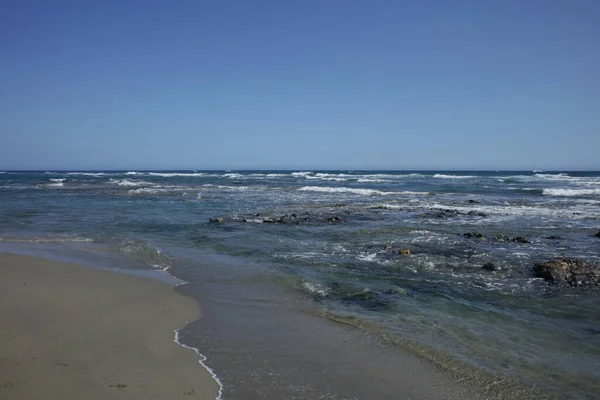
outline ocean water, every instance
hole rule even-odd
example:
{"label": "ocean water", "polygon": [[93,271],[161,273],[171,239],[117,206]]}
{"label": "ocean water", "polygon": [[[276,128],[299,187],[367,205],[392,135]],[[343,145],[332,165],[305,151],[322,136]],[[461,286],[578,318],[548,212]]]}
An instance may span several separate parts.
{"label": "ocean water", "polygon": [[[181,331],[181,341],[197,347],[223,382],[226,398],[253,398],[248,394],[263,390],[258,398],[394,398],[393,392],[361,396],[357,376],[381,367],[373,352],[366,352],[360,367],[347,367],[356,361],[334,359],[315,344],[327,340],[334,344],[340,322],[364,335],[388,338],[386,346],[406,347],[439,360],[440,369],[458,365],[504,380],[523,384],[563,398],[591,399],[600,397],[600,291],[592,289],[557,288],[533,276],[531,269],[534,263],[564,256],[600,261],[600,239],[593,235],[600,230],[600,172],[574,172],[330,171],[61,171],[11,172],[0,172],[0,250],[25,251],[107,267],[164,271],[190,284],[179,290],[200,300],[205,317]],[[311,366],[300,371],[288,361],[292,358]],[[481,269],[488,261],[496,264],[496,271]],[[362,354],[355,346],[339,352]],[[327,373],[319,374],[308,371],[316,365]],[[510,241],[517,236],[526,241]]]}

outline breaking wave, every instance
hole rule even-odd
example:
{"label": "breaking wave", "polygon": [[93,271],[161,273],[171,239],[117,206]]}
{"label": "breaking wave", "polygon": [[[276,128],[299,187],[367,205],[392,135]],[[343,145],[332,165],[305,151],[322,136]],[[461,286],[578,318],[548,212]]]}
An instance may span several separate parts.
{"label": "breaking wave", "polygon": [[600,195],[600,189],[567,189],[558,188],[554,189],[543,189],[542,194],[550,196],[572,197],[583,196],[596,196]]}

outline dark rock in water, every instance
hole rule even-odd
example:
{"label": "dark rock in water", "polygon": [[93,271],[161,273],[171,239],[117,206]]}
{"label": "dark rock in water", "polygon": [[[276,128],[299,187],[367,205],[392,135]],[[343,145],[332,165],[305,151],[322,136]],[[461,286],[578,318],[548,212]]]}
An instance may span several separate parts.
{"label": "dark rock in water", "polygon": [[422,216],[422,217],[427,218],[442,218],[453,217],[459,215],[459,214],[458,210],[452,209],[431,209],[432,211],[425,212]]}
{"label": "dark rock in water", "polygon": [[475,232],[467,232],[463,234],[464,237],[469,238],[474,238],[483,239],[484,237],[485,236],[481,233]]}
{"label": "dark rock in water", "polygon": [[420,216],[426,218],[444,218],[455,217],[461,215],[465,215],[485,217],[488,216],[487,214],[479,211],[462,212],[456,209],[443,209],[431,208]]}
{"label": "dark rock in water", "polygon": [[371,309],[380,309],[387,306],[391,303],[380,297],[379,293],[372,291],[363,291],[365,292],[360,292],[349,294],[341,298],[341,302],[348,304],[357,304],[364,308]]}
{"label": "dark rock in water", "polygon": [[600,231],[599,231],[593,236],[600,238]]}
{"label": "dark rock in water", "polygon": [[489,215],[483,212],[475,211],[470,211],[466,214],[468,215],[475,216],[486,217]]}
{"label": "dark rock in water", "polygon": [[546,237],[546,239],[551,240],[562,240],[563,238],[559,236],[553,235]]}
{"label": "dark rock in water", "polygon": [[223,218],[210,218],[209,221],[211,223],[222,223],[224,222]]}
{"label": "dark rock in water", "polygon": [[600,264],[595,263],[580,259],[571,258],[555,259],[548,262],[535,264],[533,270],[535,276],[542,278],[548,281],[559,285],[580,286],[595,286],[600,285]]}
{"label": "dark rock in water", "polygon": [[485,270],[492,271],[498,270],[499,268],[496,264],[492,262],[487,262],[489,263],[485,263],[481,268]]}
{"label": "dark rock in water", "polygon": [[474,204],[472,203],[480,203],[480,202],[479,200],[471,199],[467,202]]}
{"label": "dark rock in water", "polygon": [[280,222],[280,219],[275,217],[267,217],[262,220],[264,224],[265,223],[276,223]]}
{"label": "dark rock in water", "polygon": [[511,242],[527,244],[525,243],[531,243],[530,241],[521,236],[513,237],[502,234],[499,234],[494,236],[494,240],[501,242]]}
{"label": "dark rock in water", "polygon": [[326,218],[327,221],[330,222],[334,223],[335,222],[341,222],[341,218],[337,216],[334,216]]}

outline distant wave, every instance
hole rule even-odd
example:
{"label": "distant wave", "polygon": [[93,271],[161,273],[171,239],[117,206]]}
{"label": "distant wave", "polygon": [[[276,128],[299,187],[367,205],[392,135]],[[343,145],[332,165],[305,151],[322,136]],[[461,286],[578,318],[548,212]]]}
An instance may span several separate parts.
{"label": "distant wave", "polygon": [[80,175],[85,176],[100,177],[108,174],[101,172],[96,173],[86,172],[68,172],[67,175]]}
{"label": "distant wave", "polygon": [[361,178],[357,180],[357,182],[362,183],[374,183],[389,182],[389,180],[380,179],[374,178]]}
{"label": "distant wave", "polygon": [[290,175],[297,177],[301,177],[306,176],[312,174],[312,172],[307,171],[303,171],[301,172],[294,172]]}
{"label": "distant wave", "polygon": [[322,192],[325,193],[349,193],[369,196],[374,195],[428,195],[431,193],[425,192],[415,192],[411,191],[395,192],[389,192],[372,189],[355,188],[343,187],[332,187],[310,186],[306,186],[298,189],[300,191]]}
{"label": "distant wave", "polygon": [[475,176],[467,175],[452,175],[440,174],[437,174],[433,175],[433,178],[446,179],[464,179],[475,178]]}
{"label": "distant wave", "polygon": [[202,185],[202,187],[207,188],[225,189],[227,190],[238,191],[259,190],[264,190],[265,186],[256,186],[252,187],[244,186],[230,186],[224,185],[204,184],[206,185]]}
{"label": "distant wave", "polygon": [[223,178],[227,178],[234,179],[243,178],[243,175],[242,175],[238,173],[227,173],[223,175]]}
{"label": "distant wave", "polygon": [[163,173],[152,172],[148,173],[149,176],[168,177],[198,177],[205,176],[208,174],[204,173]]}
{"label": "distant wave", "polygon": [[169,189],[163,188],[149,188],[144,188],[133,189],[129,190],[130,195],[131,194],[152,194],[165,193],[170,191]]}
{"label": "distant wave", "polygon": [[144,186],[150,186],[154,185],[153,183],[144,181],[135,181],[127,179],[120,180],[112,179],[107,182],[111,184],[116,184],[116,185],[129,187]]}
{"label": "distant wave", "polygon": [[323,192],[326,193],[350,193],[364,195],[388,195],[397,194],[394,192],[386,192],[378,190],[370,189],[353,188],[345,187],[328,187],[310,186],[306,186],[299,189],[301,191]]}
{"label": "distant wave", "polygon": [[537,173],[533,176],[540,178],[549,179],[562,179],[569,178],[569,175],[565,173],[553,174],[549,174]]}
{"label": "distant wave", "polygon": [[595,196],[600,195],[600,189],[543,189],[543,194],[551,196],[571,197],[582,196],[591,196],[589,195]]}
{"label": "distant wave", "polygon": [[67,179],[65,178],[51,178],[50,181],[55,182],[63,182]]}

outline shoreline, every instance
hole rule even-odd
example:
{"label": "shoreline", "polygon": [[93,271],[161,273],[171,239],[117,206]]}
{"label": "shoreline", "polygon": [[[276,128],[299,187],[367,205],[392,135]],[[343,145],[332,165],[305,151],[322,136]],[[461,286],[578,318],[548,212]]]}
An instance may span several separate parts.
{"label": "shoreline", "polygon": [[200,318],[200,308],[196,301],[180,294],[164,283],[152,279],[32,256],[0,252],[0,341],[0,397],[7,399],[72,398],[104,399],[109,398],[149,399],[173,398],[220,399],[222,387],[214,372],[204,364],[205,358],[198,350],[178,342],[179,332],[187,323]]}

